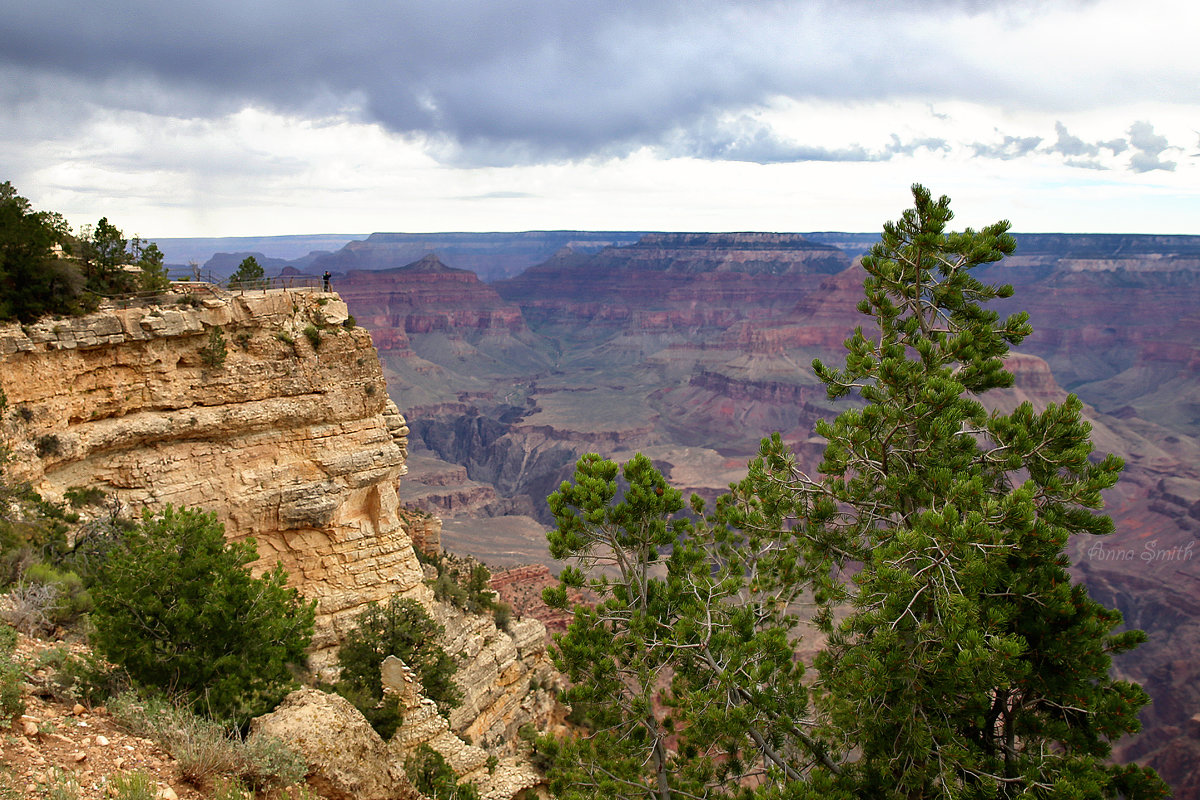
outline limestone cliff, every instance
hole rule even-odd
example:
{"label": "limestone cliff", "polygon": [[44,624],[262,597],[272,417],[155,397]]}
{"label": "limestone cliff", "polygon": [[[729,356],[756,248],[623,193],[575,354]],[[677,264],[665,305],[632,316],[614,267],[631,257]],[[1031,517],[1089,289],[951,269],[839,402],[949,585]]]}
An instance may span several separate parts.
{"label": "limestone cliff", "polygon": [[515,621],[510,632],[498,631],[489,618],[465,615],[436,605],[413,547],[414,535],[426,550],[438,550],[439,521],[403,511],[395,487],[406,470],[408,426],[387,394],[377,353],[366,330],[348,325],[346,305],[336,295],[309,290],[226,293],[209,290],[165,296],[157,306],[104,309],[85,317],[0,327],[0,386],[7,400],[0,433],[16,457],[6,470],[13,478],[28,480],[43,496],[59,500],[70,487],[100,487],[134,513],[170,504],[202,507],[216,512],[230,539],[255,538],[263,568],[282,562],[293,585],[318,602],[315,665],[330,664],[336,641],[366,604],[403,593],[427,605],[447,628],[447,649],[463,657],[459,678],[466,699],[451,719],[453,731],[510,756],[517,727],[546,717],[553,707],[553,695],[538,688],[551,682],[543,628],[537,620]]}
{"label": "limestone cliff", "polygon": [[11,408],[2,425],[16,456],[13,472],[48,497],[58,498],[71,486],[100,486],[134,509],[186,504],[216,511],[231,540],[254,536],[264,565],[282,561],[293,583],[318,602],[317,649],[330,647],[338,630],[367,602],[421,589],[422,574],[398,514],[395,483],[404,472],[407,426],[389,399],[368,332],[341,326],[348,316],[344,304],[334,296],[308,291],[271,291],[202,299],[194,304],[106,310],[81,318],[0,328],[0,381]]}

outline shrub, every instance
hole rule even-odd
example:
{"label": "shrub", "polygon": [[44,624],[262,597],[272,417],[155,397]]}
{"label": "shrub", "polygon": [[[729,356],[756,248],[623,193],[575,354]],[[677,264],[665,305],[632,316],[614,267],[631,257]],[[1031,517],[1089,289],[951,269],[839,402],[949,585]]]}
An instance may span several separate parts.
{"label": "shrub", "polygon": [[75,486],[67,489],[64,493],[64,498],[72,508],[82,508],[86,506],[99,506],[104,504],[107,496],[103,490],[97,487],[89,487]]}
{"label": "shrub", "polygon": [[395,655],[416,673],[426,697],[434,701],[444,716],[462,700],[461,691],[452,680],[458,664],[439,644],[444,631],[417,602],[407,598],[392,597],[383,607],[372,603],[359,617],[339,651],[340,677],[336,690],[359,709],[383,738],[389,738],[399,725],[400,713],[395,701],[384,704],[380,666],[386,656]]}
{"label": "shrub", "polygon": [[141,526],[126,534],[98,569],[94,595],[95,644],[108,659],[125,668],[136,683],[168,691],[216,716],[244,720],[273,708],[293,682],[288,666],[301,661],[312,634],[315,605],[302,602],[296,590],[286,587],[286,574],[280,566],[255,579],[248,566],[258,558],[253,540],[228,544],[214,515],[199,510],[167,507],[158,517],[145,512]]}
{"label": "shrub", "polygon": [[8,594],[8,600],[3,615],[4,620],[18,630],[30,636],[41,636],[52,632],[55,626],[52,620],[58,597],[58,590],[53,585],[20,583],[11,588]]}
{"label": "shrub", "polygon": [[352,315],[348,315],[346,319],[342,324],[343,328],[350,330],[354,329],[356,326],[356,318]]}
{"label": "shrub", "polygon": [[321,334],[319,329],[315,325],[309,324],[303,331],[303,333],[310,343],[314,350],[318,350],[321,343]]}
{"label": "shrub", "polygon": [[422,744],[415,750],[406,763],[405,768],[406,773],[414,787],[423,795],[438,800],[479,800],[478,788],[469,783],[458,783],[456,773],[444,758],[427,744]]}
{"label": "shrub", "polygon": [[15,658],[15,648],[17,639],[16,630],[6,625],[0,625],[0,721],[7,722],[23,714],[25,709],[22,690],[23,672],[21,665]]}
{"label": "shrub", "polygon": [[256,791],[268,791],[292,785],[304,780],[308,765],[302,756],[274,737],[256,737],[242,741],[237,729],[197,715],[187,708],[172,704],[157,696],[144,697],[130,690],[116,696],[108,703],[108,709],[119,725],[133,735],[155,741],[175,758],[181,774],[188,782],[199,787],[209,785],[222,776],[231,777],[240,790],[243,783]]}
{"label": "shrub", "polygon": [[216,368],[223,366],[227,356],[227,346],[221,326],[215,326],[209,331],[208,343],[200,351],[201,362],[207,367]]}
{"label": "shrub", "polygon": [[285,331],[277,331],[274,337],[279,341],[289,346],[294,346],[294,340],[292,336]]}
{"label": "shrub", "polygon": [[510,605],[504,602],[495,602],[492,608],[492,613],[496,626],[502,630],[508,631],[512,620],[512,609]]}
{"label": "shrub", "polygon": [[57,653],[47,650],[41,665],[55,668],[50,680],[50,694],[61,701],[79,702],[89,706],[99,705],[129,688],[130,683],[128,675],[120,668],[107,663],[103,659],[91,652],[80,655],[70,654],[63,650]]}
{"label": "shrub", "polygon": [[238,773],[248,787],[255,792],[264,792],[296,784],[304,780],[308,770],[307,762],[303,756],[278,739],[270,736],[253,736],[240,745]]}
{"label": "shrub", "polygon": [[61,570],[44,563],[35,563],[26,568],[21,583],[34,591],[38,586],[53,588],[50,606],[46,610],[49,631],[59,626],[68,626],[78,621],[81,616],[91,610],[93,606],[92,598],[79,575],[69,570]]}
{"label": "shrub", "polygon": [[35,442],[35,450],[38,456],[42,458],[59,454],[61,450],[61,441],[57,435],[53,434],[46,434],[39,437]]}

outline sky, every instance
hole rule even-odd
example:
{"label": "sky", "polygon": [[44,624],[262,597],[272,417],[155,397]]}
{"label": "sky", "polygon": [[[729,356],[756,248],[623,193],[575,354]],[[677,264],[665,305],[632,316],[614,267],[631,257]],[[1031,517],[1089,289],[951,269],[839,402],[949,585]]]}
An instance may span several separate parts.
{"label": "sky", "polygon": [[751,0],[205,0],[79,2],[0,0],[0,174],[38,209],[61,211],[75,227],[106,217],[129,235],[168,237],[495,230],[874,231],[909,205],[914,181],[951,197],[961,227],[1010,219],[1016,231],[1200,233],[1200,5],[1193,0],[843,0],[839,2]]}

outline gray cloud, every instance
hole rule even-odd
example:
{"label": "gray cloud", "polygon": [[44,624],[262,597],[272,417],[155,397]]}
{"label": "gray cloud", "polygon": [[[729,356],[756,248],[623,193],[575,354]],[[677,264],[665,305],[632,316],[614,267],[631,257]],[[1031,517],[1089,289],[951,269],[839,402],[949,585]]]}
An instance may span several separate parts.
{"label": "gray cloud", "polygon": [[1144,121],[1139,121],[1132,124],[1128,130],[1130,146],[1135,150],[1130,159],[1130,167],[1133,171],[1141,173],[1157,170],[1174,171],[1177,165],[1176,161],[1167,161],[1160,158],[1161,154],[1168,149],[1172,149],[1167,138],[1155,133],[1153,125]]}
{"label": "gray cloud", "polygon": [[1023,137],[1004,135],[1001,141],[996,143],[974,143],[970,145],[976,157],[983,157],[1004,160],[1011,160],[1027,156],[1036,151],[1043,139],[1037,136]]}
{"label": "gray cloud", "polygon": [[[1009,61],[979,61],[970,47],[956,50],[939,36],[939,23],[991,14],[1011,32],[1046,10],[1080,8],[1078,1],[911,0],[888,4],[810,0],[640,0],[634,4],[594,0],[464,0],[448,5],[409,0],[360,0],[351,5],[311,0],[210,0],[204,3],[122,0],[101,4],[43,0],[9,5],[0,19],[0,71],[11,77],[0,97],[15,114],[52,99],[76,96],[46,128],[104,107],[180,117],[211,117],[250,105],[311,118],[336,114],[379,123],[391,131],[426,141],[442,160],[467,165],[498,165],[619,156],[644,146],[669,146],[690,130],[698,153],[765,163],[781,160],[861,160],[900,154],[906,147],[940,149],[944,144],[933,138],[874,151],[851,147],[829,150],[785,144],[766,134],[707,141],[703,132],[718,120],[764,108],[777,98],[865,101],[894,97],[981,100],[1024,96]],[[1063,102],[1084,103],[1107,93],[1089,90],[1077,75],[1062,75],[1055,86]],[[1053,85],[1031,100],[1045,103]],[[1132,78],[1117,85],[1143,86]]]}
{"label": "gray cloud", "polygon": [[1069,133],[1065,125],[1061,121],[1054,123],[1058,141],[1048,148],[1048,152],[1056,152],[1066,156],[1088,156],[1093,157],[1099,154],[1100,145],[1087,143],[1080,138]]}
{"label": "gray cloud", "polygon": [[829,147],[805,144],[787,139],[770,127],[751,117],[745,116],[732,120],[700,124],[690,129],[675,131],[660,148],[666,156],[770,164],[804,162],[873,162],[886,161],[898,155],[910,156],[919,150],[948,151],[951,145],[943,139],[927,137],[904,141],[894,134],[890,134],[890,141],[882,147],[869,148],[858,143],[849,143],[841,147]]}

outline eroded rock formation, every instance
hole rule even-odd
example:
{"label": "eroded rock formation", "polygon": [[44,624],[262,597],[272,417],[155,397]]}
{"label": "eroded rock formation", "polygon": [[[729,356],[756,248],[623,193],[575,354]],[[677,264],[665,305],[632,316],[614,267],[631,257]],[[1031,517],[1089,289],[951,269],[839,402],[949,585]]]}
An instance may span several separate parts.
{"label": "eroded rock formation", "polygon": [[364,604],[401,592],[420,592],[422,574],[399,516],[395,483],[405,471],[406,424],[390,401],[367,331],[343,328],[346,306],[334,296],[304,291],[274,291],[205,298],[196,304],[106,310],[82,318],[0,328],[1,383],[10,403],[2,425],[16,457],[12,472],[56,500],[71,486],[100,487],[135,509],[178,505],[197,506],[216,512],[230,539],[255,538],[263,565],[282,562],[294,584],[318,601],[317,649],[326,649]]}
{"label": "eroded rock formation", "polygon": [[[535,619],[513,621],[508,631],[498,630],[490,617],[466,614],[434,602],[412,542],[434,555],[440,550],[440,520],[401,508],[395,487],[406,471],[408,425],[387,394],[378,358],[367,330],[346,325],[347,307],[336,295],[304,290],[229,294],[209,291],[168,297],[169,305],[104,310],[86,317],[0,327],[0,384],[7,401],[0,429],[16,460],[6,470],[51,499],[61,499],[71,487],[100,487],[134,512],[174,503],[216,511],[229,539],[255,538],[262,568],[282,562],[293,586],[318,601],[314,664],[331,665],[334,646],[366,604],[400,594],[422,601],[446,628],[447,649],[464,660],[458,677],[466,698],[446,726],[446,737],[464,735],[508,759],[501,780],[484,796],[507,799],[502,786],[529,787],[531,771],[513,750],[518,727],[548,719],[555,705],[543,626]],[[322,786],[345,798],[406,796],[392,753],[381,766],[338,766],[326,756],[340,744],[312,725],[309,716],[345,717],[335,698],[303,696],[292,703]],[[379,759],[388,747],[366,740],[350,761]],[[453,761],[462,774],[477,773],[481,764]]]}

